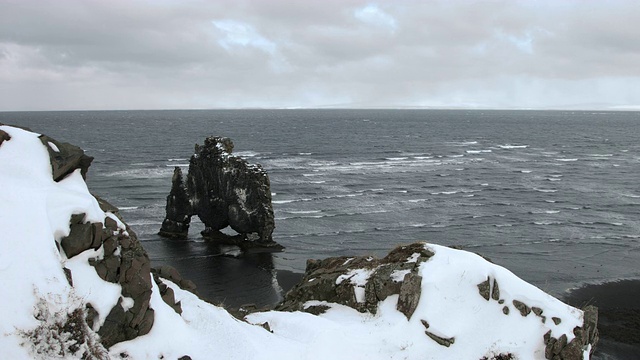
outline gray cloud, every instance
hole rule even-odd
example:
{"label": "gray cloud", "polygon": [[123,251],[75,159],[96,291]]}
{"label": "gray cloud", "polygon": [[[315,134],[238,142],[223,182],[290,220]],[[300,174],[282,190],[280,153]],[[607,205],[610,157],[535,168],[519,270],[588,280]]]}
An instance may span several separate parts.
{"label": "gray cloud", "polygon": [[543,108],[566,107],[638,107],[640,103],[640,42],[640,4],[634,1],[432,1],[287,1],[283,0],[159,1],[72,1],[0,0],[0,110],[262,107],[322,107],[326,106],[391,107],[401,106]]}

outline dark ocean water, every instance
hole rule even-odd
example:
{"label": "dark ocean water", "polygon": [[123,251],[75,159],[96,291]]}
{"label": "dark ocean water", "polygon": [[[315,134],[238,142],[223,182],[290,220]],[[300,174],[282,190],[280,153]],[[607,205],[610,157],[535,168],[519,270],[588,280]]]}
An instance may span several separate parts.
{"label": "dark ocean water", "polygon": [[[0,122],[25,126],[84,148],[95,159],[87,179],[91,190],[115,204],[143,242],[154,264],[171,264],[196,283],[201,293],[210,299],[232,305],[247,303],[268,304],[276,302],[295,272],[303,272],[306,259],[341,255],[364,254],[383,255],[396,245],[421,240],[446,245],[455,245],[484,255],[528,281],[557,296],[569,288],[608,280],[640,278],[640,112],[484,111],[392,110],[218,110],[214,111],[144,111],[0,113]],[[164,216],[164,208],[174,165],[186,167],[194,145],[210,135],[229,136],[235,143],[235,153],[254,163],[262,164],[270,175],[276,221],[274,239],[286,247],[285,253],[242,255],[230,248],[221,249],[200,239],[201,224],[193,224],[189,241],[171,241],[156,236]]]}

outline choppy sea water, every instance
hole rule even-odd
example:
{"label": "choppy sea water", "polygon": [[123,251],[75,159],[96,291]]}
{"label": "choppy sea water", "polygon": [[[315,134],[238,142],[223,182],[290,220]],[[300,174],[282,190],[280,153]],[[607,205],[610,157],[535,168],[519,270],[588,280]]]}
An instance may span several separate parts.
{"label": "choppy sea water", "polygon": [[[138,234],[155,265],[171,264],[196,283],[201,293],[213,301],[234,305],[246,303],[269,304],[278,301],[285,282],[291,282],[291,272],[303,272],[307,258],[362,254],[383,255],[398,244],[422,240],[445,245],[455,245],[485,255],[522,278],[555,295],[585,283],[640,278],[640,143],[640,112],[383,110],[217,110],[195,111],[0,112],[0,122],[21,125],[84,148],[95,159],[87,178],[91,190],[119,207],[123,216]],[[270,175],[276,221],[274,239],[286,247],[283,253],[240,255],[232,248],[221,249],[202,240],[198,232],[203,226],[195,221],[188,241],[169,240],[157,237],[174,166],[186,167],[194,145],[210,135],[228,136],[235,142],[235,154],[262,165]]]}

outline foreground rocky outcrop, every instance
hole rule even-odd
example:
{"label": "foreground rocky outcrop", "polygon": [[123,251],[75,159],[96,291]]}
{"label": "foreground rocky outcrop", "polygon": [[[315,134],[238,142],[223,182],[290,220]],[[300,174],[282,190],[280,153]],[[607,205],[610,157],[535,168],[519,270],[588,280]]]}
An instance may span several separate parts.
{"label": "foreground rocky outcrop", "polygon": [[[319,315],[329,310],[336,304],[373,314],[377,313],[382,302],[394,296],[395,309],[411,321],[415,313],[419,316],[426,336],[439,345],[448,348],[456,345],[464,336],[457,337],[454,328],[425,315],[424,309],[415,311],[426,303],[434,305],[439,302],[427,297],[444,297],[448,304],[436,310],[442,312],[440,317],[454,321],[455,313],[465,312],[464,306],[472,306],[478,318],[469,317],[459,332],[464,333],[464,327],[470,327],[483,316],[478,313],[483,311],[494,312],[501,326],[514,325],[513,332],[521,331],[520,326],[533,326],[540,338],[530,340],[538,344],[538,354],[547,359],[582,359],[592,353],[598,341],[598,310],[593,306],[586,306],[578,321],[563,332],[557,329],[565,321],[575,321],[559,314],[565,313],[567,306],[536,289],[539,294],[519,294],[513,291],[519,287],[511,273],[497,269],[487,271],[470,263],[461,263],[451,266],[451,257],[445,258],[439,265],[431,266],[436,254],[462,251],[421,243],[396,247],[385,257],[380,259],[369,256],[351,257],[335,257],[322,260],[308,260],[304,278],[287,293],[284,299],[275,309],[282,311],[301,311]],[[478,279],[484,271],[488,273],[482,280],[470,285],[471,291],[465,294],[449,288],[463,288],[470,277]],[[491,268],[499,268],[478,256],[466,253],[475,261]],[[504,352],[499,352],[484,358],[512,358],[506,346]],[[451,272],[457,284],[448,283],[444,272]],[[431,282],[435,287],[424,286]],[[448,306],[457,303],[460,307]],[[500,318],[505,318],[506,322],[500,322]]]}
{"label": "foreground rocky outcrop", "polygon": [[[175,167],[171,191],[167,198],[166,215],[159,234],[166,237],[177,238],[185,238],[188,232],[191,216],[197,215],[206,227],[202,234],[207,239],[238,245],[242,247],[249,247],[252,242],[262,247],[279,247],[272,239],[272,234],[275,227],[274,216],[271,201],[270,181],[267,174],[260,165],[249,164],[245,160],[231,154],[234,146],[230,138],[218,137],[207,137],[203,146],[196,144],[195,153],[190,160],[189,169],[185,182],[180,168]],[[225,236],[219,231],[229,226],[237,232],[238,236]]]}
{"label": "foreground rocky outcrop", "polygon": [[[86,278],[86,274],[76,274],[76,269],[90,266],[95,275],[105,282],[113,285],[119,292],[112,295],[116,301],[112,306],[91,305],[102,301],[87,301],[84,306],[76,308],[70,315],[74,320],[70,322],[60,314],[49,311],[45,293],[38,304],[41,321],[46,323],[52,316],[61,320],[27,333],[32,337],[43,336],[44,329],[69,332],[67,341],[75,341],[77,354],[89,358],[98,356],[116,343],[134,339],[148,333],[154,324],[154,311],[150,306],[152,287],[151,264],[148,256],[133,231],[121,218],[117,208],[97,196],[83,198],[80,194],[87,189],[84,180],[93,158],[85,155],[83,150],[73,145],[55,140],[45,135],[41,135],[37,137],[46,151],[52,184],[44,179],[36,180],[51,187],[51,194],[46,194],[47,204],[59,202],[61,209],[55,209],[48,216],[54,218],[70,213],[67,224],[67,230],[56,230],[55,245],[63,264],[64,276],[70,287],[83,286],[84,278],[79,285],[75,275]],[[4,150],[4,145],[15,140],[5,131],[0,129],[0,149]],[[36,175],[39,164],[34,159],[33,164],[27,163],[19,165]],[[180,309],[170,294],[162,297],[171,306]],[[38,153],[34,148],[17,155],[29,158],[31,152]],[[92,343],[91,349],[82,350],[79,344]],[[60,199],[61,194],[70,190],[69,200]],[[173,274],[170,269],[164,268],[158,272],[164,275]],[[27,185],[35,179],[26,178],[21,181]],[[90,334],[94,331],[100,342],[94,341]],[[186,288],[194,291],[195,287],[185,281]],[[98,299],[101,295],[109,298],[109,294],[91,294]],[[161,286],[162,280],[156,276],[155,282]],[[78,201],[86,205],[82,206],[73,203]],[[57,195],[56,188],[62,190]],[[51,314],[49,318],[42,314]]]}

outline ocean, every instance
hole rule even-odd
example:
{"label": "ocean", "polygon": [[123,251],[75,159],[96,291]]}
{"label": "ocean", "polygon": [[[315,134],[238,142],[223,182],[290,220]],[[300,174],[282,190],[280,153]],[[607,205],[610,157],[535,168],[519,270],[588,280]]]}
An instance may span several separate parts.
{"label": "ocean", "polygon": [[[199,292],[212,302],[235,306],[250,302],[261,306],[275,303],[304,270],[306,259],[343,255],[383,255],[397,245],[420,241],[455,246],[481,254],[549,293],[560,296],[569,288],[621,279],[640,279],[640,142],[640,112],[550,111],[412,110],[187,110],[175,111],[0,112],[0,123],[20,125],[81,147],[95,159],[87,176],[90,190],[120,208],[121,214],[138,235],[155,266],[166,264],[174,266],[197,284]],[[241,254],[234,248],[213,246],[200,238],[201,225],[195,217],[188,241],[167,240],[156,235],[164,217],[164,209],[175,165],[186,170],[195,145],[211,135],[231,137],[235,145],[235,154],[263,166],[270,176],[276,222],[273,239],[286,247],[284,252],[272,254]]]}

